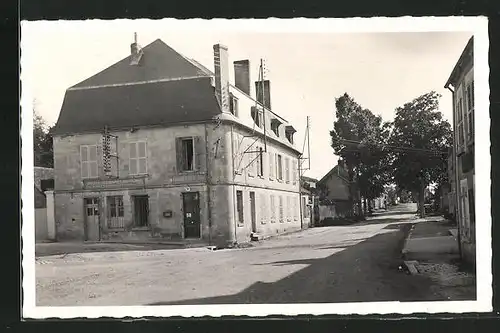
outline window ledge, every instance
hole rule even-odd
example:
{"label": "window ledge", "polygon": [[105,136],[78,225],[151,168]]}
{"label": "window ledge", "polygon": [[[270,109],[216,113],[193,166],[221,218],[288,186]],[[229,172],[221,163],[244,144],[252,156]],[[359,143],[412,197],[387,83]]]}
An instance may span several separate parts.
{"label": "window ledge", "polygon": [[131,231],[148,231],[151,229],[147,226],[143,226],[145,227],[135,227],[131,228]]}

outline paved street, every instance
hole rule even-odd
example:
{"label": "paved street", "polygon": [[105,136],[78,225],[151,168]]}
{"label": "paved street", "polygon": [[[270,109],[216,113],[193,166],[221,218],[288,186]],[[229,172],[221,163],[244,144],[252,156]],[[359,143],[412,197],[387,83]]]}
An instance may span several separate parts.
{"label": "paved street", "polygon": [[386,213],[377,215],[355,225],[316,228],[260,242],[251,248],[213,251],[204,248],[192,249],[73,254],[37,258],[36,270],[37,290],[37,306],[53,305],[88,305],[208,304],[213,303],[289,303],[312,302],[399,301],[430,300],[434,296],[429,296],[430,282],[419,276],[408,275],[399,269],[405,229],[414,221],[415,205],[399,205]]}

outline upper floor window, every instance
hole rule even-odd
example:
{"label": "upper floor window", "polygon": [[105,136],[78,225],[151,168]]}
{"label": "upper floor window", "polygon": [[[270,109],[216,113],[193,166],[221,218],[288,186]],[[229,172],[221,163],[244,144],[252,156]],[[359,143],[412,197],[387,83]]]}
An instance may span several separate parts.
{"label": "upper floor window", "polygon": [[269,153],[269,179],[274,179],[275,175],[276,168],[275,165],[275,156],[273,153]]}
{"label": "upper floor window", "polygon": [[280,154],[276,154],[276,161],[277,173],[276,178],[280,180],[283,180],[283,168],[282,157]]}
{"label": "upper floor window", "polygon": [[97,145],[81,145],[80,148],[81,172],[82,179],[89,178],[97,178],[98,176],[97,150]]}
{"label": "upper floor window", "polygon": [[294,186],[297,182],[297,164],[295,159],[293,158],[291,159],[292,167],[292,182]]}
{"label": "upper floor window", "polygon": [[197,157],[196,154],[196,142],[195,138],[191,137],[184,138],[178,138],[176,141],[177,166],[179,172],[193,171],[196,170]]}
{"label": "upper floor window", "polygon": [[290,181],[290,162],[289,158],[285,158],[285,180],[288,184]]}
{"label": "upper floor window", "polygon": [[142,141],[143,142],[134,142],[130,143],[129,148],[130,153],[129,158],[130,162],[129,173],[130,175],[134,175],[147,174],[147,151],[146,142]]}
{"label": "upper floor window", "polygon": [[474,129],[474,92],[473,90],[474,84],[473,80],[467,87],[466,89],[467,107],[467,137],[468,141],[473,139]]}
{"label": "upper floor window", "polygon": [[257,163],[257,175],[261,177],[263,177],[264,173],[263,166],[263,149],[262,147],[258,147],[257,150],[258,150]]}

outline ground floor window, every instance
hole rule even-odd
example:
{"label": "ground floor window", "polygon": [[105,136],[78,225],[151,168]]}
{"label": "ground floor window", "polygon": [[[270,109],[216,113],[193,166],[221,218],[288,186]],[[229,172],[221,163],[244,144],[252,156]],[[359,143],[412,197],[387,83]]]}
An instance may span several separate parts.
{"label": "ground floor window", "polygon": [[283,197],[281,196],[279,196],[279,219],[280,223],[283,223],[284,221],[284,209],[283,205],[284,205],[283,201]]}
{"label": "ground floor window", "polygon": [[123,196],[108,196],[107,199],[108,208],[107,221],[108,228],[124,228],[124,213]]}
{"label": "ground floor window", "polygon": [[236,192],[237,204],[238,222],[240,224],[244,224],[244,220],[243,203],[243,195],[242,191],[238,191]]}
{"label": "ground floor window", "polygon": [[270,206],[271,216],[271,223],[275,223],[276,221],[276,208],[275,197],[276,196],[272,195],[270,197],[270,202],[271,208]]}

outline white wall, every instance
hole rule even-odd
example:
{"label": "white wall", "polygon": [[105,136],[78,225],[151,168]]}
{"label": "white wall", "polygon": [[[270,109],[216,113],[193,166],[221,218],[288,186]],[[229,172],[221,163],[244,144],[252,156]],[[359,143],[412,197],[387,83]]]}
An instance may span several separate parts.
{"label": "white wall", "polygon": [[39,209],[35,209],[35,239],[36,241],[40,241],[47,240],[48,238],[47,216],[47,209],[45,208],[37,208]]}

